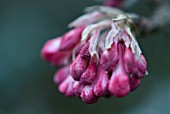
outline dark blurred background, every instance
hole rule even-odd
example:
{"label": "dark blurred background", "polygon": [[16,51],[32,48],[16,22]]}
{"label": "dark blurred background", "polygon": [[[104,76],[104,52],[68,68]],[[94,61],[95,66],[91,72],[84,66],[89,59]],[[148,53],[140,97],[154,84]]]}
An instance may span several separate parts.
{"label": "dark blurred background", "polygon": [[[145,56],[148,62],[148,67],[149,75],[144,78],[139,88],[134,92],[123,98],[100,99],[97,104],[89,105],[86,104],[77,98],[68,98],[58,92],[57,88],[53,82],[53,75],[57,69],[40,59],[40,53],[39,55],[42,46],[47,40],[63,34],[67,30],[67,24],[83,13],[84,7],[96,4],[96,1],[90,0],[17,0],[0,0],[0,114],[81,114],[90,114],[94,113],[99,114],[169,114],[170,110],[170,57],[170,27],[167,26],[160,31],[156,32],[140,37],[139,42]],[[142,0],[128,10],[131,12],[135,12],[148,17],[154,8],[151,7],[144,2],[148,0]]]}

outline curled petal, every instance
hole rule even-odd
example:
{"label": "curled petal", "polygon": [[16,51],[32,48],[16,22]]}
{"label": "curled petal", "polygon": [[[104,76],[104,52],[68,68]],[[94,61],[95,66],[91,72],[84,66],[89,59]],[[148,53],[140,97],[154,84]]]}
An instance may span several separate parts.
{"label": "curled petal", "polygon": [[[112,28],[109,32],[106,38],[105,43],[105,48],[107,49],[111,48],[112,44],[114,43],[114,39],[115,37],[119,32],[120,31],[117,25],[118,24],[113,23],[112,26]],[[117,43],[117,42],[116,41],[116,43]]]}
{"label": "curled petal", "polygon": [[89,25],[83,30],[82,35],[81,41],[85,41],[88,40],[89,37],[92,31],[99,30],[101,31],[109,28],[112,22],[113,21],[106,19],[108,20],[101,21],[97,23],[90,25]]}
{"label": "curled petal", "polygon": [[97,98],[93,92],[93,87],[91,86],[85,86],[82,91],[80,96],[82,99],[82,100],[88,104],[96,103],[98,100],[98,96]]}
{"label": "curled petal", "polygon": [[130,46],[132,50],[132,51],[135,55],[137,58],[138,60],[139,58],[141,53],[142,53],[138,43],[135,38],[131,31],[130,27],[126,26],[125,29],[131,40],[131,42]]}
{"label": "curled petal", "polygon": [[85,72],[87,64],[87,60],[84,60],[84,59],[80,57],[80,53],[72,64],[71,63],[70,70],[70,74],[74,79],[75,80],[77,81],[80,80],[81,75]]}
{"label": "curled petal", "polygon": [[108,33],[108,31],[104,31],[106,32],[101,33],[99,40],[100,38],[99,42],[98,46],[99,44],[99,51],[100,53],[104,52],[105,48],[105,40]]}
{"label": "curled petal", "polygon": [[103,69],[99,67],[98,70],[98,77],[97,82],[94,87],[94,91],[93,89],[95,95],[99,97],[106,96],[107,94],[108,86],[109,78],[107,72],[103,70]]}
{"label": "curled petal", "polygon": [[73,96],[74,94],[72,86],[73,81],[74,81],[72,77],[70,75],[68,76],[67,77],[59,86],[59,91],[64,94],[66,95],[64,96]]}
{"label": "curled petal", "polygon": [[98,53],[97,48],[99,39],[100,31],[101,30],[97,29],[93,31],[92,31],[90,39],[89,52],[92,58],[93,56],[94,58],[95,54],[98,59]]}

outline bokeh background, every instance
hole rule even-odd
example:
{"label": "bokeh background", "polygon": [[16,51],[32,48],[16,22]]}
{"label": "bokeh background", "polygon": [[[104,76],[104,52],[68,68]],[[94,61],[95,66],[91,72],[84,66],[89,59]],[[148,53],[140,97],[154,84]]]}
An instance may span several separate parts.
{"label": "bokeh background", "polygon": [[[170,37],[170,27],[167,26],[160,31],[141,36],[139,42],[145,56],[148,62],[148,67],[149,75],[144,78],[139,88],[134,92],[123,98],[100,99],[97,104],[89,105],[86,104],[77,98],[68,98],[59,93],[53,82],[53,75],[57,69],[42,61],[39,54],[42,46],[47,40],[63,34],[67,30],[67,24],[74,19],[83,13],[84,7],[96,4],[96,1],[90,0],[0,0],[0,114],[81,114],[90,114],[94,113],[99,114],[169,114],[170,110]],[[127,11],[138,13],[149,17],[154,8],[144,2],[148,0],[141,0]]]}

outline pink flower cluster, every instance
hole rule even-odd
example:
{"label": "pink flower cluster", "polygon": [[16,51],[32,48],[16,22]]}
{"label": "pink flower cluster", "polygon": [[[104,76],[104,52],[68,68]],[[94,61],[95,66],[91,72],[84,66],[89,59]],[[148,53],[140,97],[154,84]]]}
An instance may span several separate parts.
{"label": "pink flower cluster", "polygon": [[123,97],[133,91],[139,86],[141,78],[145,75],[146,71],[146,60],[142,54],[137,42],[134,37],[128,25],[124,20],[128,21],[126,17],[119,17],[113,21],[108,18],[103,20],[105,13],[98,12],[94,11],[89,17],[89,13],[70,24],[76,28],[74,28],[60,37],[52,39],[46,42],[46,43],[42,49],[41,54],[42,58],[50,63],[55,66],[61,66],[54,76],[54,81],[58,86],[59,91],[66,96],[76,96],[81,98],[85,103],[91,104],[97,102],[100,97],[106,97],[110,96]]}

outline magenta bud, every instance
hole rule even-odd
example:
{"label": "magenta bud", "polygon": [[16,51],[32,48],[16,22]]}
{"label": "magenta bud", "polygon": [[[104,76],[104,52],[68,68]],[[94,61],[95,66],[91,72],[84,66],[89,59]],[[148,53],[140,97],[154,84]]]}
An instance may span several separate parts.
{"label": "magenta bud", "polygon": [[85,72],[87,64],[87,60],[84,60],[84,59],[80,57],[80,53],[71,65],[70,68],[70,73],[73,78],[75,79],[73,80],[79,81],[82,74]]}
{"label": "magenta bud", "polygon": [[59,91],[64,94],[66,95],[64,96],[73,96],[74,94],[72,86],[73,81],[74,81],[72,77],[69,75],[68,75],[66,79],[59,85]]}
{"label": "magenta bud", "polygon": [[133,76],[129,78],[129,83],[131,90],[132,91],[136,90],[140,84],[140,79],[135,76]]}
{"label": "magenta bud", "polygon": [[49,62],[54,66],[66,65],[69,64],[71,61],[71,52],[62,52],[60,53],[56,53],[52,60]]}
{"label": "magenta bud", "polygon": [[55,54],[59,52],[59,48],[61,43],[61,37],[59,38],[55,38],[47,41],[43,47],[41,51],[41,55],[43,59],[47,61],[51,61],[51,60],[54,56]]}
{"label": "magenta bud", "polygon": [[106,96],[107,95],[108,85],[109,80],[108,73],[106,71],[99,67],[98,70],[98,74],[97,78],[98,76],[97,83],[95,85],[93,90],[95,95],[99,97]]}
{"label": "magenta bud", "polygon": [[84,26],[81,26],[76,28],[72,30],[71,30],[65,34],[62,38],[61,43],[60,50],[64,51],[71,50],[77,45],[75,44],[78,44],[80,42],[81,38],[82,31],[84,30]]}
{"label": "magenta bud", "polygon": [[127,95],[130,91],[129,80],[128,76],[124,73],[119,73],[121,74],[113,74],[109,82],[109,87],[108,88],[112,95],[116,96],[117,97],[123,97]]}
{"label": "magenta bud", "polygon": [[82,100],[88,104],[96,103],[98,100],[98,96],[97,98],[93,92],[93,87],[91,86],[85,86],[82,91],[80,96],[82,99]]}
{"label": "magenta bud", "polygon": [[124,60],[124,65],[126,72],[126,73],[131,74],[135,74],[137,71],[137,69],[135,61],[135,57],[131,50],[131,49],[125,47]]}
{"label": "magenta bud", "polygon": [[100,62],[100,66],[105,70],[109,71],[113,70],[116,66],[119,60],[118,51],[117,47],[117,43],[112,44],[112,47],[108,50],[104,51],[104,52],[101,56]]}
{"label": "magenta bud", "polygon": [[81,57],[84,59],[90,59],[91,55],[90,56],[89,48],[90,44],[88,43],[87,43],[81,48],[80,53]]}
{"label": "magenta bud", "polygon": [[84,87],[84,85],[80,84],[79,81],[74,81],[72,86],[73,88],[74,93],[76,96],[80,96],[82,91]]}
{"label": "magenta bud", "polygon": [[140,58],[139,60],[135,59],[135,60],[138,70],[136,75],[138,76],[136,77],[143,78],[145,74],[147,69],[147,65],[145,57],[144,57],[141,53]]}
{"label": "magenta bud", "polygon": [[79,54],[81,50],[84,45],[83,41],[82,43],[81,41],[80,43],[76,45],[73,51],[73,53],[75,57],[79,55],[77,54]]}
{"label": "magenta bud", "polygon": [[61,68],[55,73],[54,78],[54,82],[58,85],[66,79],[66,78],[69,74],[69,64],[68,66]]}
{"label": "magenta bud", "polygon": [[68,64],[70,61],[71,51],[67,51],[63,52],[59,50],[59,49],[61,42],[61,38],[56,38],[51,40],[50,40],[46,42],[46,43],[42,49],[41,51],[41,55],[43,59],[49,62],[53,65],[55,66],[60,65]]}
{"label": "magenta bud", "polygon": [[129,77],[126,75],[124,67],[123,52],[123,45],[120,43],[118,46],[119,57],[120,59],[118,64],[116,68],[113,72],[109,82],[109,86],[108,89],[112,95],[116,96],[117,97],[122,97],[127,95],[130,91],[129,81]]}
{"label": "magenta bud", "polygon": [[81,75],[80,82],[81,84],[86,85],[91,85],[94,81],[97,75],[97,67],[96,63],[92,62],[94,63],[90,63],[85,72]]}

